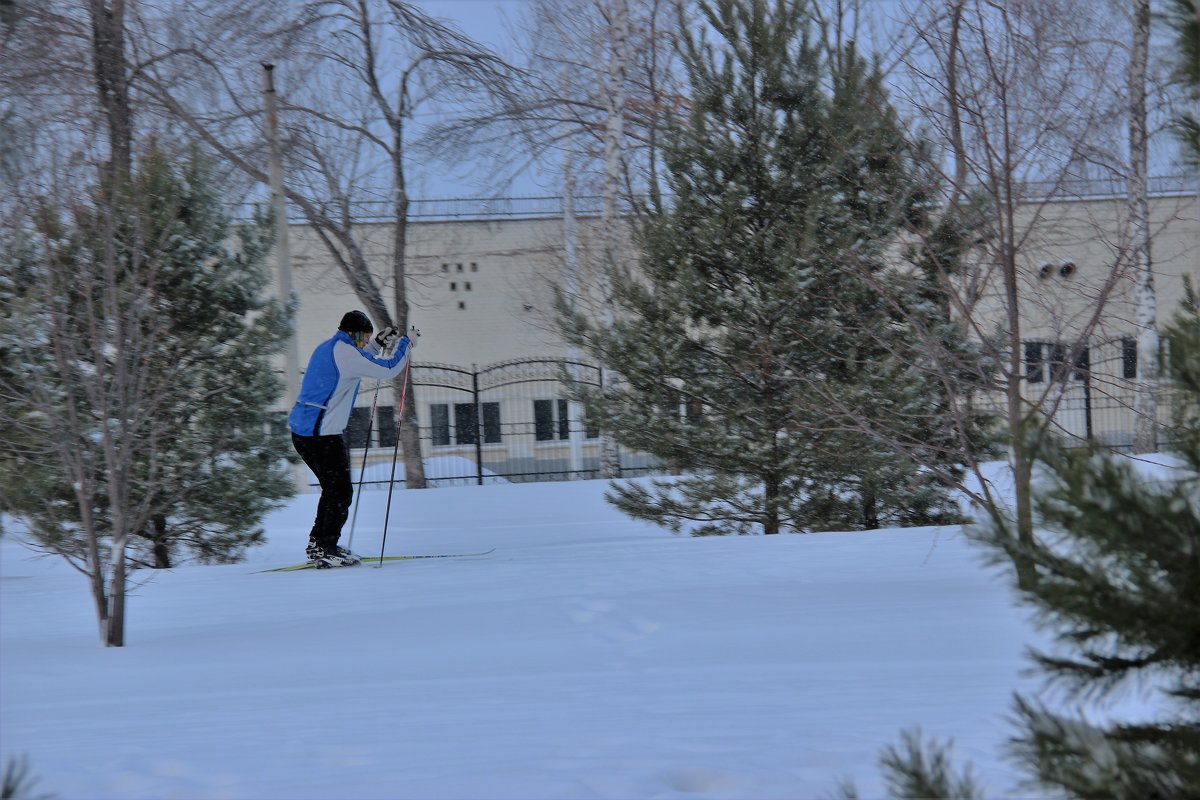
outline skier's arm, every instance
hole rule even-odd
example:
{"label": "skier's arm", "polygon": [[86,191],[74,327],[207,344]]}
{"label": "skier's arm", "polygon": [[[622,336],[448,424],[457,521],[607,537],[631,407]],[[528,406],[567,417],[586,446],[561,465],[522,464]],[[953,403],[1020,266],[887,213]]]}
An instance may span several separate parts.
{"label": "skier's arm", "polygon": [[[359,350],[352,346],[335,348],[334,356],[341,374],[362,378],[389,379],[398,375],[405,366],[411,347],[409,337],[401,337],[394,352],[388,359],[371,353],[367,349]],[[371,345],[376,347],[377,343],[372,340]]]}

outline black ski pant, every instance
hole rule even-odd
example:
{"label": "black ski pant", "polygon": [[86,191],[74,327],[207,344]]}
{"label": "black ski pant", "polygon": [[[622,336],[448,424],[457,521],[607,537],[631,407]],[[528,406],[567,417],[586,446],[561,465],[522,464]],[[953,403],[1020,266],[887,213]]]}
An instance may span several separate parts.
{"label": "black ski pant", "polygon": [[321,549],[329,553],[335,553],[342,528],[348,517],[353,491],[348,448],[343,435],[303,436],[292,433],[292,440],[294,448],[315,475],[321,487],[321,492],[314,524],[310,536]]}

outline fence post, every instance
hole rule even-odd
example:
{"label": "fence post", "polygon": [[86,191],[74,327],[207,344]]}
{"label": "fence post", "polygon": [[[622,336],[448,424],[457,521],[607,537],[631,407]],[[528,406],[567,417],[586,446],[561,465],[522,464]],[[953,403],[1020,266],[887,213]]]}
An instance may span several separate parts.
{"label": "fence post", "polygon": [[483,426],[479,393],[478,368],[476,364],[472,364],[472,394],[475,429],[474,436],[475,440],[477,485],[483,486],[482,446]]}

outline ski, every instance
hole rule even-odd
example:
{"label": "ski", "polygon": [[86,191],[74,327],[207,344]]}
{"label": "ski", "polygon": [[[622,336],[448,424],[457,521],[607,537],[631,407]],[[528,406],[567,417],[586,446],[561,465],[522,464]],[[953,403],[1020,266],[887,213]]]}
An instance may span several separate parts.
{"label": "ski", "polygon": [[[479,556],[484,556],[495,552],[495,547],[485,551],[474,552],[385,556],[381,561],[385,562],[442,558],[453,558]],[[257,571],[257,574],[275,572],[297,571],[311,569],[317,569],[313,563],[306,562],[301,564],[297,564]],[[365,557],[361,559],[361,564],[381,564],[380,557]],[[347,567],[337,567],[331,569],[343,569]]]}

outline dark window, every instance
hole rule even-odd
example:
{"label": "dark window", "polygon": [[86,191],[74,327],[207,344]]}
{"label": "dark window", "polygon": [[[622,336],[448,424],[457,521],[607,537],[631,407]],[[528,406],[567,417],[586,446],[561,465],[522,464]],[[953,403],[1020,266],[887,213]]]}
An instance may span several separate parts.
{"label": "dark window", "polygon": [[546,441],[553,440],[554,436],[553,411],[553,403],[549,400],[534,400],[534,418],[535,440],[540,441]]}
{"label": "dark window", "polygon": [[483,441],[488,444],[501,442],[501,428],[500,405],[498,402],[486,402],[482,404],[483,432],[484,436]]}
{"label": "dark window", "polygon": [[1049,346],[1050,352],[1049,360],[1050,374],[1052,380],[1060,381],[1065,379],[1066,375],[1068,348],[1065,344],[1059,343],[1055,343]]}
{"label": "dark window", "polygon": [[1027,382],[1034,383],[1042,382],[1044,378],[1043,359],[1043,343],[1027,341],[1024,345],[1024,357],[1026,370],[1025,374]]}
{"label": "dark window", "polygon": [[449,408],[447,404],[433,404],[431,407],[431,425],[432,443],[435,445],[450,445]]}
{"label": "dark window", "polygon": [[568,402],[563,399],[557,400],[558,416],[558,433],[559,439],[569,439],[569,419]]}
{"label": "dark window", "polygon": [[379,407],[376,413],[375,426],[378,432],[379,446],[383,448],[394,448],[397,443],[397,428],[394,415],[394,408],[390,406]]}
{"label": "dark window", "polygon": [[346,429],[346,435],[348,446],[357,449],[367,447],[370,423],[370,417],[371,409],[366,407],[353,407]]}
{"label": "dark window", "polygon": [[1138,362],[1137,341],[1132,337],[1124,337],[1121,342],[1122,377],[1126,379],[1136,379]]}
{"label": "dark window", "polygon": [[[449,404],[431,404],[432,441],[434,445],[450,445],[452,441],[457,445],[472,445],[476,443],[479,429],[474,403],[458,403],[453,405],[453,426],[451,426],[451,408]],[[496,402],[487,402],[479,404],[483,420],[483,443],[498,443],[502,440],[500,416],[500,404]]]}
{"label": "dark window", "polygon": [[478,429],[474,403],[461,403],[454,406],[455,443],[461,445],[470,445],[477,443]]}
{"label": "dark window", "polygon": [[570,437],[569,402],[563,398],[553,400],[534,400],[535,429],[535,440],[540,441],[566,440]]}
{"label": "dark window", "polygon": [[1080,350],[1075,360],[1072,376],[1074,380],[1086,380],[1090,371],[1090,355],[1089,348],[1085,347]]}

